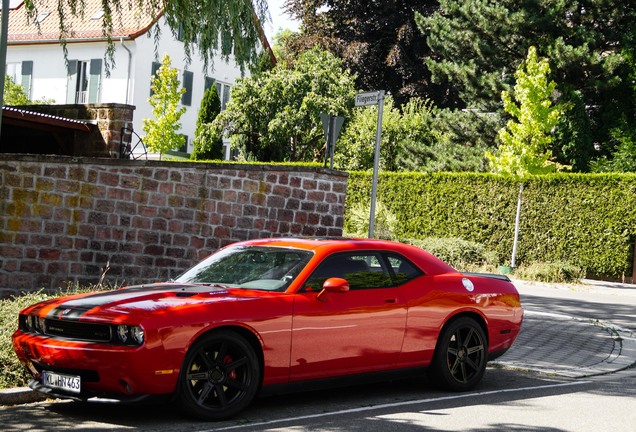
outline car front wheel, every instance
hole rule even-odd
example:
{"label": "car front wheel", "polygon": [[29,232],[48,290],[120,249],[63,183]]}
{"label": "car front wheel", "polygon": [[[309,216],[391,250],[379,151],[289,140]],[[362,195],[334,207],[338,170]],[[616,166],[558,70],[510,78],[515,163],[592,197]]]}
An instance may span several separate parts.
{"label": "car front wheel", "polygon": [[260,379],[260,369],[258,360],[253,348],[242,336],[230,331],[218,331],[203,336],[193,344],[186,356],[180,376],[177,397],[180,407],[185,414],[204,420],[220,420],[233,416],[248,406],[258,391]]}
{"label": "car front wheel", "polygon": [[467,317],[461,317],[445,327],[440,334],[434,356],[428,374],[431,381],[438,386],[451,391],[465,391],[469,390],[479,383],[485,371],[487,360],[487,340],[483,329],[474,319]]}

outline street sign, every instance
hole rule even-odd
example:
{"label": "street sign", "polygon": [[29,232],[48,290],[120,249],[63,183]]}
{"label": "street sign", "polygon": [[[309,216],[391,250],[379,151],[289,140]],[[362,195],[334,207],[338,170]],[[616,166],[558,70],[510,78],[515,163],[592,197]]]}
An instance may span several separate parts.
{"label": "street sign", "polygon": [[327,159],[331,159],[330,168],[333,169],[334,151],[336,141],[344,121],[344,117],[337,116],[320,113],[321,120],[325,135],[326,140],[325,163],[325,168],[327,163]]}
{"label": "street sign", "polygon": [[[330,132],[334,143],[337,139],[344,122],[344,117],[338,116],[328,115],[324,113],[320,113],[321,120],[323,127],[324,131],[325,139],[329,140]],[[334,122],[333,126],[333,130],[330,131],[330,122],[332,118]]]}
{"label": "street sign", "polygon": [[369,92],[365,92],[357,94],[355,98],[355,106],[364,106],[377,105],[380,99],[380,95],[381,91],[373,91]]}

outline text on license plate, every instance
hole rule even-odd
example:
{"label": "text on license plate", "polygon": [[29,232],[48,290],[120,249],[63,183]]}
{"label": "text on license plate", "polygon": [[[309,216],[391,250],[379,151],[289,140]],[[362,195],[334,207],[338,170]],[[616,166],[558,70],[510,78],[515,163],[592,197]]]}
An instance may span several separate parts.
{"label": "text on license plate", "polygon": [[74,376],[56,373],[47,371],[42,371],[42,384],[47,387],[55,388],[64,390],[75,393],[79,393],[81,389],[81,378],[78,376]]}

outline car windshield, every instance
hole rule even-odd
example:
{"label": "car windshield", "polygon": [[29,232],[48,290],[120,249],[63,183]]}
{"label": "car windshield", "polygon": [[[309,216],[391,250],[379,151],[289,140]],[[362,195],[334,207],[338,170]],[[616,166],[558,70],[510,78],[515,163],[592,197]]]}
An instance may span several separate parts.
{"label": "car windshield", "polygon": [[178,277],[175,281],[185,283],[217,285],[273,291],[284,291],[291,283],[310,260],[312,253],[304,250],[277,247],[249,246],[238,246],[224,249],[212,255]]}

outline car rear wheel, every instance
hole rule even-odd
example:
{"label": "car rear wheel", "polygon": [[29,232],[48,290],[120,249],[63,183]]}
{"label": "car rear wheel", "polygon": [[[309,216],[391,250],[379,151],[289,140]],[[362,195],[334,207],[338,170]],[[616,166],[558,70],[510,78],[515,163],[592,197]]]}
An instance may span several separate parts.
{"label": "car rear wheel", "polygon": [[434,355],[428,374],[431,381],[438,386],[448,390],[457,391],[464,391],[469,390],[479,383],[485,371],[487,360],[487,340],[483,329],[474,319],[467,317],[462,317],[448,324],[440,334]]}
{"label": "car rear wheel", "polygon": [[231,331],[220,331],[205,335],[192,345],[185,358],[178,388],[177,399],[181,409],[185,414],[204,420],[219,420],[233,416],[248,406],[258,391],[260,379],[260,369],[258,359],[252,346],[241,336]]}

